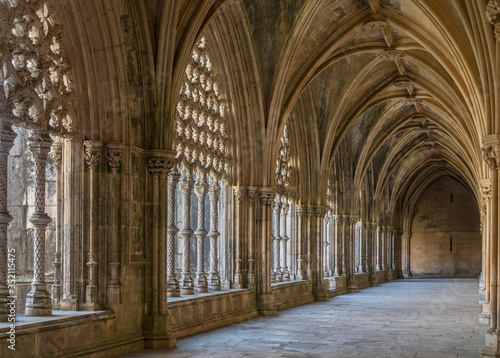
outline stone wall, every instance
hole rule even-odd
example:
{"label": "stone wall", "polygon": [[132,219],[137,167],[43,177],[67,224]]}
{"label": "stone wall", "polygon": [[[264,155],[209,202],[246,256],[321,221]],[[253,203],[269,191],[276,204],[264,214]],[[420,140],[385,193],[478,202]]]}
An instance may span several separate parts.
{"label": "stone wall", "polygon": [[443,177],[434,183],[422,196],[416,206],[412,225],[410,243],[410,268],[413,277],[478,277],[481,270],[481,235],[479,229],[480,220],[477,206],[472,196],[460,183],[449,177]]}
{"label": "stone wall", "polygon": [[[13,219],[9,226],[8,233],[8,247],[16,250],[16,275],[19,281],[31,281],[33,269],[33,227],[28,220],[34,210],[34,164],[31,153],[28,149],[27,144],[29,133],[26,129],[14,127],[14,130],[17,134],[14,145],[10,152],[8,163],[8,210]],[[49,157],[46,172],[46,212],[52,220],[46,230],[46,271],[47,275],[53,275],[54,269],[53,265],[55,248],[56,189],[56,172],[52,161]]]}

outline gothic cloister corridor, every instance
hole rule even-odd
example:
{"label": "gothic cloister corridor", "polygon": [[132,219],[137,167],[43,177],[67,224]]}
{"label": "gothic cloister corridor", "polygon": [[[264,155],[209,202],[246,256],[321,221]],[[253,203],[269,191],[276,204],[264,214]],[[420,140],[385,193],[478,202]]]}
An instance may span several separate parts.
{"label": "gothic cloister corridor", "polygon": [[125,357],[165,357],[172,358],[203,357],[260,357],[315,357],[342,358],[346,357],[395,358],[418,357],[436,358],[477,357],[483,342],[487,326],[478,324],[479,306],[477,300],[478,279],[404,279],[361,290],[359,293],[342,295],[332,298],[327,302],[318,302],[281,311],[277,317],[260,317],[212,331],[178,340],[174,350],[143,350]]}

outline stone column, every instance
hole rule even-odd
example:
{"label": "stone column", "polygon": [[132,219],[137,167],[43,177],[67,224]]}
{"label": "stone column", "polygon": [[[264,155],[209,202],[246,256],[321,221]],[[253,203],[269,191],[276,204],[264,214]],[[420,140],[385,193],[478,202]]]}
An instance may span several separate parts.
{"label": "stone column", "polygon": [[334,234],[334,276],[341,276],[342,274],[342,265],[341,254],[342,250],[341,245],[341,239],[340,226],[341,228],[340,218],[337,214],[333,216],[334,230],[333,228]]}
{"label": "stone column", "polygon": [[206,180],[206,175],[203,170],[199,170],[197,174],[197,180],[194,189],[198,203],[198,211],[197,220],[198,224],[197,229],[194,233],[197,239],[197,270],[195,276],[194,284],[195,292],[203,293],[208,291],[207,281],[205,276],[204,259],[204,241],[207,233],[205,230],[205,198],[208,186]]}
{"label": "stone column", "polygon": [[280,252],[280,257],[281,273],[282,281],[290,281],[290,275],[287,264],[287,242],[289,238],[286,231],[287,227],[287,217],[289,208],[288,199],[283,196],[282,199],[281,209],[280,230],[280,243],[281,247]]}
{"label": "stone column", "polygon": [[244,196],[246,195],[246,188],[241,186],[237,187],[233,187],[233,191],[235,207],[234,233],[235,269],[233,283],[234,288],[243,288],[242,277],[242,244],[241,240],[242,234],[244,227],[244,217],[242,201]]}
{"label": "stone column", "polygon": [[329,227],[329,217],[328,213],[326,213],[324,219],[324,229],[323,250],[323,273],[324,277],[328,277],[330,276],[329,263],[329,244],[330,246],[329,239],[330,230]]}
{"label": "stone column", "polygon": [[491,308],[490,304],[491,276],[490,272],[491,270],[490,266],[491,230],[491,200],[492,196],[491,189],[491,184],[489,180],[487,180],[482,183],[483,206],[484,210],[482,226],[484,246],[483,259],[484,261],[483,266],[484,290],[484,302],[482,305],[482,311],[479,317],[479,323],[484,324],[489,324],[490,320]]}
{"label": "stone column", "polygon": [[[499,214],[499,174],[498,176],[499,165],[498,161],[500,157],[500,134],[492,134],[483,138],[484,147],[482,149],[483,158],[490,169],[491,187],[492,196],[491,203],[490,221],[491,233],[490,262],[490,308],[491,312],[490,319],[490,330],[486,332],[485,345],[481,351],[482,357],[495,357],[500,356],[500,339],[499,335],[500,325],[499,292],[500,286],[498,285],[499,275],[499,250],[498,246],[499,232],[498,226],[500,221]],[[500,53],[500,44],[497,48]]]}
{"label": "stone column", "polygon": [[208,234],[210,241],[210,269],[208,277],[208,284],[209,290],[216,291],[221,291],[221,286],[218,268],[218,240],[219,236],[218,225],[219,227],[218,218],[218,204],[220,189],[217,176],[211,174],[209,186],[210,208],[210,230]]}
{"label": "stone column", "polygon": [[356,282],[355,277],[355,265],[356,267],[355,260],[355,227],[357,220],[354,216],[349,216],[348,219],[349,234],[348,245],[350,260],[349,269],[350,273],[348,281],[347,280],[348,285],[348,289],[351,293],[355,292],[359,292]]}
{"label": "stone column", "polygon": [[367,241],[368,239],[368,260],[367,264],[368,266],[369,280],[370,286],[378,286],[378,281],[376,275],[376,262],[375,256],[376,258],[376,253],[375,236],[376,224],[372,223],[367,223],[368,236]]}
{"label": "stone column", "polygon": [[8,196],[7,192],[8,188],[8,159],[9,153],[14,143],[16,133],[12,130],[10,122],[6,118],[1,118],[0,127],[0,322],[7,322],[9,317],[10,309],[7,305],[9,296],[14,296],[14,292],[9,292],[8,283],[8,262],[7,230],[9,224],[13,219],[8,210]]}
{"label": "stone column", "polygon": [[305,205],[301,204],[297,204],[296,207],[297,222],[296,226],[297,240],[297,269],[296,276],[297,280],[303,280],[305,276],[303,268],[303,223],[302,225],[304,215]]}
{"label": "stone column", "polygon": [[280,258],[280,217],[281,201],[277,195],[273,204],[273,234],[272,232],[273,238],[273,272],[271,278],[273,283],[278,282],[282,282],[282,277],[279,260]]}
{"label": "stone column", "polygon": [[271,285],[271,274],[272,270],[271,263],[271,250],[270,252],[272,236],[272,218],[271,205],[273,204],[275,196],[275,187],[261,187],[259,190],[259,196],[261,207],[260,234],[260,243],[259,247],[260,253],[259,276],[258,299],[258,310],[260,315],[268,316],[269,315],[277,315],[277,309],[275,305]]}
{"label": "stone column", "polygon": [[109,280],[107,284],[107,302],[112,305],[120,303],[120,273],[119,269],[120,261],[121,213],[121,177],[118,172],[122,163],[123,155],[123,144],[119,143],[107,143],[107,160],[112,172],[111,188],[110,189],[112,210],[110,227],[111,233],[111,237],[109,265]]}
{"label": "stone column", "polygon": [[392,281],[395,279],[393,278],[394,270],[393,260],[394,254],[394,235],[393,228],[391,227],[387,227],[386,234],[386,255],[387,259],[386,260],[387,279],[388,281]]}
{"label": "stone column", "polygon": [[54,142],[52,145],[50,155],[53,161],[56,171],[56,233],[55,254],[55,258],[53,264],[55,270],[54,273],[54,282],[52,288],[52,303],[55,308],[59,308],[62,297],[62,274],[61,270],[62,260],[62,219],[63,211],[62,164],[62,144],[58,142]]}
{"label": "stone column", "polygon": [[180,288],[179,283],[176,277],[175,268],[176,238],[176,236],[178,229],[175,224],[176,189],[180,176],[176,169],[171,169],[168,175],[167,184],[167,297],[180,297]]}
{"label": "stone column", "polygon": [[34,236],[33,281],[31,285],[31,289],[26,298],[26,316],[52,316],[51,298],[46,288],[45,275],[45,234],[46,226],[52,221],[45,212],[45,172],[47,156],[50,150],[52,141],[50,137],[47,133],[33,133],[29,138],[28,144],[29,148],[33,155],[35,166],[35,210],[29,221],[34,225]]}
{"label": "stone column", "polygon": [[307,279],[313,282],[314,278],[313,273],[313,264],[312,266],[313,256],[312,252],[314,249],[314,227],[315,223],[313,217],[315,206],[308,204],[306,206],[306,234],[305,238],[306,250],[306,267],[305,267]]}
{"label": "stone column", "polygon": [[364,261],[365,247],[364,249],[365,241],[364,237],[365,235],[365,231],[363,225],[365,223],[359,222],[358,226],[359,230],[359,243],[360,241],[359,253],[358,272],[363,273],[361,272],[365,272],[364,268],[365,264]]}
{"label": "stone column", "polygon": [[255,247],[254,249],[255,243],[255,199],[257,192],[258,187],[247,187],[247,195],[249,208],[248,213],[248,225],[247,223],[248,231],[248,277],[247,277],[249,288],[253,288],[255,284],[255,259],[254,255]]}
{"label": "stone column", "polygon": [[314,277],[313,290],[314,297],[316,301],[328,301],[328,296],[324,284],[323,257],[322,253],[323,251],[324,240],[323,236],[324,234],[323,229],[326,210],[326,206],[315,206],[315,213],[316,221],[314,229],[314,235],[310,238],[314,240],[313,245],[314,249],[312,253],[312,264],[314,272],[313,273]]}
{"label": "stone column", "polygon": [[193,281],[191,277],[190,266],[190,258],[191,254],[190,245],[190,240],[193,233],[191,229],[190,215],[191,213],[191,194],[193,187],[193,182],[191,170],[187,166],[183,165],[181,172],[181,176],[179,186],[181,190],[183,210],[182,212],[183,218],[183,226],[179,233],[183,243],[182,264],[182,269],[180,283],[180,290],[182,295],[190,295],[194,294],[194,288]]}
{"label": "stone column", "polygon": [[381,270],[383,270],[385,275],[387,271],[387,227],[382,225],[381,230],[380,242],[381,246]]}
{"label": "stone column", "polygon": [[86,287],[85,306],[85,310],[95,310],[99,309],[98,297],[97,274],[97,254],[96,249],[98,248],[97,241],[98,219],[97,204],[98,200],[97,185],[98,175],[96,171],[100,162],[102,145],[100,142],[90,141],[84,141],[85,151],[85,160],[89,168],[89,216],[90,220],[89,227],[89,245],[88,260],[87,265],[89,269],[89,280]]}
{"label": "stone column", "polygon": [[410,263],[410,239],[411,235],[409,232],[405,232],[402,236],[402,252],[403,270],[403,274],[404,278],[410,278],[411,276]]}
{"label": "stone column", "polygon": [[159,298],[163,296],[164,274],[161,263],[164,259],[164,251],[163,253],[164,244],[160,222],[161,220],[161,206],[160,198],[161,196],[159,183],[160,181],[160,175],[166,175],[169,169],[169,165],[165,159],[161,158],[150,158],[148,161],[148,165],[149,171],[152,177],[152,198],[153,198],[151,226],[152,226],[152,243],[151,276],[152,300],[151,309],[151,313],[155,314],[159,313],[160,305],[164,304],[165,297]]}
{"label": "stone column", "polygon": [[348,264],[349,266],[348,248],[346,240],[347,240],[348,236],[346,232],[348,228],[348,217],[345,215],[340,215],[340,230],[341,252],[341,275],[343,275],[347,281],[349,275]]}
{"label": "stone column", "polygon": [[380,225],[378,225],[376,229],[375,238],[376,236],[376,270],[382,270],[381,256],[381,242],[382,230]]}

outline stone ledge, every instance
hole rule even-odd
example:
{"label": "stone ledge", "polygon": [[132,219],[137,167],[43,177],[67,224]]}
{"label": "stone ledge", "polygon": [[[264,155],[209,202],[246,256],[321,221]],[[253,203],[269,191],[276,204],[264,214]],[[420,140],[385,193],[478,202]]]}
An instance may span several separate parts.
{"label": "stone ledge", "polygon": [[176,298],[169,298],[168,308],[172,318],[172,330],[175,334],[177,339],[186,336],[203,332],[212,329],[242,321],[257,316],[257,310],[254,292],[249,289],[232,289],[232,290],[204,293]]}
{"label": "stone ledge", "polygon": [[115,314],[111,310],[101,311],[95,311],[91,312],[85,311],[62,311],[52,310],[52,316],[42,317],[27,317],[24,315],[16,315],[16,322],[8,323],[10,322],[0,322],[0,339],[4,339],[4,336],[8,336],[8,332],[11,324],[15,324],[16,330],[16,335],[20,333],[30,333],[27,331],[34,329],[42,329],[46,328],[51,329],[55,326],[62,327],[94,321],[106,319],[111,319],[115,318]]}
{"label": "stone ledge", "polygon": [[314,298],[312,294],[311,285],[309,281],[305,280],[298,281],[293,281],[281,282],[272,284],[272,290],[274,297],[276,306],[278,310],[281,310],[305,304],[314,302]]}

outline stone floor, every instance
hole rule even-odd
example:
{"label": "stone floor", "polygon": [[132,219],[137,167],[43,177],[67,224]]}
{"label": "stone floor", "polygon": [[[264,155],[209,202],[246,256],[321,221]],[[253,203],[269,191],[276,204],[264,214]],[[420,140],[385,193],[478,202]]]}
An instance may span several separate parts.
{"label": "stone floor", "polygon": [[426,357],[433,358],[456,357],[478,357],[480,348],[484,345],[484,334],[488,327],[477,324],[480,308],[478,301],[478,279],[413,279],[395,281],[362,290],[358,293],[335,297],[326,302],[316,303],[281,311],[277,317],[261,317],[176,341],[177,348],[170,350],[142,350],[126,357],[263,357],[368,357],[372,358],[395,357]]}

